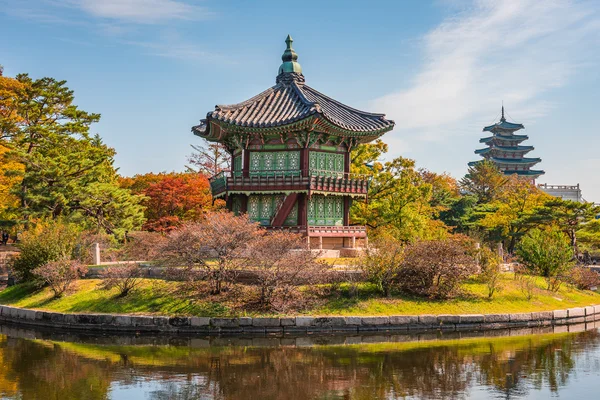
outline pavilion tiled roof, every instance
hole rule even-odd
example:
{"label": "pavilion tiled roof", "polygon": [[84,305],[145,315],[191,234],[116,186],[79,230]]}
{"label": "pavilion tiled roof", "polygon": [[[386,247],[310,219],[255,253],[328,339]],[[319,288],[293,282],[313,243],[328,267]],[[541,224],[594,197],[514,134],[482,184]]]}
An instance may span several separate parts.
{"label": "pavilion tiled roof", "polygon": [[346,130],[360,132],[371,132],[393,127],[394,122],[385,119],[384,114],[377,114],[360,111],[345,105],[325,95],[305,84],[293,80],[287,83],[281,82],[247,101],[233,105],[217,105],[214,111],[210,112],[207,117],[239,126],[260,128],[286,125],[313,115],[320,114],[331,123]]}
{"label": "pavilion tiled roof", "polygon": [[384,114],[378,114],[357,110],[327,96],[306,84],[300,66],[297,62],[297,56],[291,47],[292,39],[288,36],[286,42],[288,46],[282,58],[284,62],[280,68],[276,85],[241,103],[230,105],[216,105],[214,111],[208,113],[206,119],[202,120],[201,124],[192,128],[193,132],[201,136],[210,136],[210,121],[217,121],[243,128],[271,128],[285,126],[312,117],[327,121],[333,128],[341,130],[346,136],[355,136],[376,137],[394,128],[394,121],[387,120]]}

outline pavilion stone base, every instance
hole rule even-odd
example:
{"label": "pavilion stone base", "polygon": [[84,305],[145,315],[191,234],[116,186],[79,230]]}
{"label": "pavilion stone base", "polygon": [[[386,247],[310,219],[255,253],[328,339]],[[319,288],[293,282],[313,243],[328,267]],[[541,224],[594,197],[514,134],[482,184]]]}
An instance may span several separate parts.
{"label": "pavilion stone base", "polygon": [[[365,238],[360,238],[328,237],[317,237],[313,236],[308,238],[310,245],[310,249],[327,249],[340,250],[361,249],[366,247],[367,242]],[[347,256],[352,256],[349,252]]]}

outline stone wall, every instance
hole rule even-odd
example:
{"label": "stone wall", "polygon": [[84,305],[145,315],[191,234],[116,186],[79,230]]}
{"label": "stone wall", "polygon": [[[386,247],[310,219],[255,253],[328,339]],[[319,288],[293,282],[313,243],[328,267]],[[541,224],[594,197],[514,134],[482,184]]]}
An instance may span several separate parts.
{"label": "stone wall", "polygon": [[415,316],[380,316],[314,317],[309,316],[252,318],[248,317],[228,318],[143,316],[100,314],[67,314],[32,310],[6,306],[0,306],[0,320],[25,326],[38,327],[47,327],[83,331],[133,332],[157,332],[219,335],[223,334],[242,335],[293,334],[302,335],[320,333],[399,332],[432,331],[483,331],[503,329],[546,327],[559,327],[573,324],[592,323],[600,319],[600,305],[543,312],[508,314],[425,315]]}

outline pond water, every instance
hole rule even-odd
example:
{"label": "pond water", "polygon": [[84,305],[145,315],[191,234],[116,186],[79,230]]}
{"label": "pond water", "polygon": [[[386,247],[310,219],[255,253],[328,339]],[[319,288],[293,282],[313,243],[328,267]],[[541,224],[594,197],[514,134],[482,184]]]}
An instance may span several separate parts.
{"label": "pond water", "polygon": [[0,399],[165,399],[362,399],[491,399],[546,399],[550,398],[577,399],[597,398],[600,387],[600,333],[596,328],[576,333],[561,333],[492,337],[479,333],[480,337],[455,339],[439,334],[348,337],[239,339],[93,336],[34,332],[0,325]]}

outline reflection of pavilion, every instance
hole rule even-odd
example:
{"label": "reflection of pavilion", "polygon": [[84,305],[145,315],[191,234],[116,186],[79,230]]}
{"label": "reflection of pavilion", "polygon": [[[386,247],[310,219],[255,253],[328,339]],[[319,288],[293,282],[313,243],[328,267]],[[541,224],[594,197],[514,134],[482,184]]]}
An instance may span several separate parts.
{"label": "reflection of pavilion", "polygon": [[247,213],[249,217],[270,229],[285,229],[306,234],[318,248],[356,247],[357,241],[366,240],[366,227],[349,225],[349,209],[353,199],[367,199],[368,178],[350,173],[350,153],[358,144],[370,142],[393,129],[395,122],[385,119],[384,115],[361,111],[338,102],[307,85],[296,53],[292,47],[292,40],[289,35],[286,40],[287,45],[274,86],[244,102],[232,105],[219,105],[192,129],[195,134],[208,140],[224,144],[233,157],[233,171],[214,176],[210,179],[213,196],[226,198],[229,209],[237,213]]}

